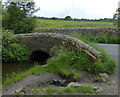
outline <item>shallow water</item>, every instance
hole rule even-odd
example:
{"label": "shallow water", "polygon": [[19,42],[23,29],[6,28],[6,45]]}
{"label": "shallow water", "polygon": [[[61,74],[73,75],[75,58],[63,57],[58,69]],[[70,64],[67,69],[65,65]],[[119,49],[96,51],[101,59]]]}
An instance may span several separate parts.
{"label": "shallow water", "polygon": [[2,63],[2,76],[3,80],[12,75],[18,73],[23,72],[33,67],[34,63],[33,61],[28,61],[30,62],[16,62],[6,63]]}
{"label": "shallow water", "polygon": [[9,63],[11,62],[7,63],[3,62],[2,65],[2,80],[5,80],[6,78],[11,76],[17,73],[18,75],[18,73],[26,71],[31,68],[35,65],[37,64],[44,65],[46,64],[48,58],[50,57],[49,54],[45,53],[47,52],[39,51],[35,51],[34,53],[33,51],[31,58],[30,57],[31,61],[27,62],[13,62]]}

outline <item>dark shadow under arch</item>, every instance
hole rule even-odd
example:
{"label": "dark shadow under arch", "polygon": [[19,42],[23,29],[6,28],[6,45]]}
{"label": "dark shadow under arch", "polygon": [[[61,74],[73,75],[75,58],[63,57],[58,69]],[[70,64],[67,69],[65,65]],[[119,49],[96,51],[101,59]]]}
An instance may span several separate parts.
{"label": "dark shadow under arch", "polygon": [[48,58],[50,58],[50,55],[47,53],[43,51],[38,50],[33,52],[32,53],[32,57],[30,58],[34,61],[34,65],[35,63],[39,63],[41,65],[45,65]]}

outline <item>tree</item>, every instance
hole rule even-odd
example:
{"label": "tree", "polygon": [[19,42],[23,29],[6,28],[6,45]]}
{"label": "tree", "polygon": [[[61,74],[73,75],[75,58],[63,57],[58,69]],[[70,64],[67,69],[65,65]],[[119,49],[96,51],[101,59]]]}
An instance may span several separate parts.
{"label": "tree", "polygon": [[115,11],[117,12],[113,15],[113,19],[117,19],[117,26],[120,27],[120,8],[119,8]]}
{"label": "tree", "polygon": [[72,20],[71,16],[67,16],[66,15],[65,20]]}
{"label": "tree", "polygon": [[53,20],[57,20],[59,18],[54,17],[50,18]]}
{"label": "tree", "polygon": [[35,3],[33,2],[6,2],[4,5],[4,10],[6,10],[6,13],[3,17],[3,26],[5,29],[9,29],[13,30],[15,34],[23,33],[27,33],[31,32],[34,27],[35,23],[34,25],[35,18],[32,18],[32,14],[40,9],[36,8],[38,9],[35,9]]}

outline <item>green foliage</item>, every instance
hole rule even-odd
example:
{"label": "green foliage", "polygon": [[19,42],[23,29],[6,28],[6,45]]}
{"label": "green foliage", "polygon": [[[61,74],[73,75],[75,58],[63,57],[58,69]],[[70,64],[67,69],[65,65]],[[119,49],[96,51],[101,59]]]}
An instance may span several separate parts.
{"label": "green foliage", "polygon": [[120,27],[120,17],[119,16],[117,23],[119,29]]}
{"label": "green foliage", "polygon": [[79,92],[84,93],[88,93],[92,94],[95,93],[95,89],[94,91],[93,87],[89,86],[82,86],[78,87],[73,87],[65,88],[61,91],[64,93],[72,94],[73,93]]}
{"label": "green foliage", "polygon": [[119,29],[120,27],[120,8],[119,8],[115,11],[117,12],[113,15],[113,19],[114,19],[118,20],[115,22],[116,27],[117,25]]}
{"label": "green foliage", "polygon": [[96,43],[107,43],[110,44],[108,43],[113,44],[120,44],[120,37],[116,34],[117,35],[112,34],[114,35],[110,34],[112,35],[106,33],[105,32],[103,36],[103,33],[100,34],[96,35],[90,34],[85,35],[73,34],[69,35],[76,38],[77,38],[86,42],[87,43],[91,42]]}
{"label": "green foliage", "polygon": [[94,94],[95,93],[95,89],[94,91],[93,87],[84,85],[84,86],[77,87],[73,87],[61,88],[57,88],[53,87],[55,88],[51,87],[48,87],[46,90],[46,91],[45,95],[53,95],[53,93],[62,94],[62,95],[67,94],[73,94],[78,92],[81,93],[85,93]]}
{"label": "green foliage", "polygon": [[35,21],[36,19],[31,17],[27,17],[30,16],[35,12],[38,10],[35,10],[34,5],[34,3],[30,2],[8,2],[3,6],[5,6],[4,10],[5,10],[3,14],[3,20],[2,18],[3,22],[2,20],[3,26],[6,30],[7,29],[13,30],[15,34],[26,33],[30,33],[33,29],[35,25]]}
{"label": "green foliage", "polygon": [[109,80],[103,80],[102,77],[99,76],[93,79],[98,82],[105,82],[105,83]]}
{"label": "green foliage", "polygon": [[65,20],[72,20],[71,16],[67,16],[66,15]]}
{"label": "green foliage", "polygon": [[61,68],[65,68],[69,69],[70,67],[71,60],[71,56],[69,52],[65,51],[60,51],[58,54],[58,55],[51,57],[53,58],[48,59],[47,64],[49,67],[50,71],[54,72],[52,71],[57,72],[55,71],[59,72],[59,70],[63,69]]}
{"label": "green foliage", "polygon": [[102,78],[99,76],[95,78],[94,79],[94,80],[99,82],[103,82]]}
{"label": "green foliage", "polygon": [[104,53],[106,52],[102,51],[102,56],[101,60],[96,61],[95,64],[96,66],[93,70],[97,73],[105,73],[112,74],[114,72],[116,65],[114,64],[116,64],[114,60],[112,59],[106,54]]}
{"label": "green foliage", "polygon": [[12,29],[14,32],[16,34],[29,33],[33,30],[35,22],[35,18],[29,18],[31,17],[27,18],[23,18],[21,21],[17,22],[14,22],[12,25]]}
{"label": "green foliage", "polygon": [[16,36],[13,36],[12,32],[7,30],[3,30],[2,40],[2,44],[5,48],[7,46],[10,47],[8,46],[16,41],[18,40],[14,37]]}
{"label": "green foliage", "polygon": [[[109,56],[105,53],[106,52],[101,49],[91,44],[89,40],[89,36],[87,40],[87,38],[84,38],[78,35],[70,35],[77,38],[83,41],[88,44],[92,47],[96,49],[102,53],[102,55],[101,59],[94,61],[90,58],[87,56],[84,55],[86,54],[81,55],[83,54],[78,54],[82,56],[84,60],[85,60],[85,65],[79,65],[78,63],[74,65],[76,68],[81,68],[86,70],[90,72],[97,73],[105,73],[112,74],[114,72],[116,65],[115,59],[114,61],[110,56]],[[81,63],[84,63],[84,62],[81,61]]]}
{"label": "green foliage", "polygon": [[57,89],[49,87],[49,88],[46,89],[46,91],[45,95],[52,95],[52,93],[56,92]]}
{"label": "green foliage", "polygon": [[27,48],[27,47],[21,44],[16,43],[17,39],[16,40],[15,36],[12,36],[14,35],[10,32],[7,32],[3,31],[2,44],[3,44],[2,47],[2,60],[6,62],[17,61],[19,61],[20,62],[29,60],[30,53]]}
{"label": "green foliage", "polygon": [[[47,63],[49,68],[51,72],[57,72],[64,73],[65,76],[69,75],[71,74],[67,71],[65,71],[71,69],[69,68],[74,68],[83,69],[89,71],[89,72],[98,74],[99,73],[105,73],[112,74],[114,72],[115,68],[115,61],[110,58],[107,54],[104,54],[106,53],[102,51],[102,55],[101,59],[97,60],[94,60],[88,55],[84,52],[82,51],[78,52],[77,50],[77,52],[73,51],[72,52],[64,50],[60,52],[57,56],[53,57],[50,59],[49,59]],[[72,74],[74,74],[73,72]]]}
{"label": "green foliage", "polygon": [[81,75],[75,71],[71,69],[66,69],[68,68],[65,69],[61,67],[63,69],[59,70],[59,73],[66,77],[70,78],[71,77],[76,80],[77,80],[82,77],[81,76]]}

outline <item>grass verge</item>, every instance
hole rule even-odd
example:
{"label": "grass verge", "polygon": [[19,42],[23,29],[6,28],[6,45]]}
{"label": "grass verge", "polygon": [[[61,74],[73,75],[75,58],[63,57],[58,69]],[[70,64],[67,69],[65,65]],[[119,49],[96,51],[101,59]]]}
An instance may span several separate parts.
{"label": "grass verge", "polygon": [[97,35],[89,34],[85,35],[73,34],[69,35],[76,38],[77,38],[84,41],[85,42],[90,43],[88,42],[99,43],[113,44],[120,44],[120,37],[116,35],[112,35],[106,34],[104,32],[104,36],[103,34]]}
{"label": "grass verge", "polygon": [[[87,36],[85,39],[84,36],[82,37],[78,35],[71,35],[72,37],[77,38],[83,41],[87,44],[94,48],[102,53],[102,55],[101,59],[96,61],[93,66],[96,66],[91,68],[93,68],[92,71],[95,71],[97,73],[105,73],[112,74],[114,72],[116,65],[116,61],[113,59],[107,54],[106,53],[105,51],[96,46],[92,43],[89,41],[89,36],[87,40]],[[75,66],[80,67],[78,65]]]}

